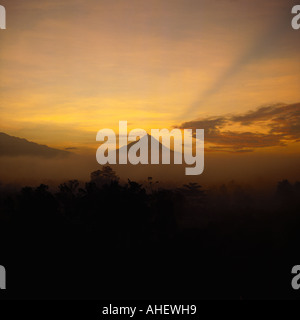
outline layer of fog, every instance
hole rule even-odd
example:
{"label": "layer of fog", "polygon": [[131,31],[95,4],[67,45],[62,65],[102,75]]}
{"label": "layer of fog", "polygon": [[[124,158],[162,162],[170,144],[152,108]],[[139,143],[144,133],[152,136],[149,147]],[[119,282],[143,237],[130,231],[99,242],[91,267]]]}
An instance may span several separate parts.
{"label": "layer of fog", "polygon": [[[121,181],[127,181],[128,178],[139,182],[146,181],[148,177],[152,177],[153,181],[158,181],[164,185],[168,184],[177,185],[188,182],[197,182],[205,186],[227,183],[233,180],[239,183],[261,187],[273,184],[286,178],[292,182],[300,179],[299,155],[288,154],[278,155],[252,153],[242,154],[217,154],[207,153],[205,156],[205,163],[203,175],[197,176],[185,176],[185,165],[117,165],[111,166],[121,178]],[[64,158],[52,158],[52,159],[33,157],[0,157],[0,181],[2,185],[10,184],[21,185],[37,185],[41,183],[52,185],[56,185],[64,181],[76,179],[83,182],[89,181],[91,172],[101,169],[102,166],[97,163],[94,153],[89,155],[74,155]]]}

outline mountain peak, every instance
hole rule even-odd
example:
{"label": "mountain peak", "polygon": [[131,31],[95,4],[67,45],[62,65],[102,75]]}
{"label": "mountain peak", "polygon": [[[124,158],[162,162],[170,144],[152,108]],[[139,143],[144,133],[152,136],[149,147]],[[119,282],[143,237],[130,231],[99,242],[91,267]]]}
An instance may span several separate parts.
{"label": "mountain peak", "polygon": [[[142,157],[148,157],[148,162],[150,165],[151,161],[152,145],[156,145],[158,144],[159,163],[163,163],[162,162],[163,155],[170,154],[171,163],[173,161],[175,154],[175,152],[171,149],[170,149],[165,146],[151,135],[147,133],[147,134],[143,136],[139,139],[136,141],[131,142],[125,146],[121,147],[122,148],[117,149],[117,157],[124,153],[128,155],[128,151],[133,147],[140,141],[143,140],[147,140],[148,151],[148,155],[142,155]],[[139,149],[138,154],[140,153]],[[157,152],[156,149],[155,152]]]}

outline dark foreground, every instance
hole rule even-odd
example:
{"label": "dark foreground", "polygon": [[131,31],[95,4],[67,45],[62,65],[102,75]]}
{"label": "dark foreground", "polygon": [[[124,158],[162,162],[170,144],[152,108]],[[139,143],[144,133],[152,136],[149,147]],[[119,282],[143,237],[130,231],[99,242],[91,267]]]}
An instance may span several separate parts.
{"label": "dark foreground", "polygon": [[0,221],[1,235],[0,264],[5,266],[7,271],[7,291],[0,296],[7,298],[40,298],[165,299],[231,298],[236,299],[265,298],[300,298],[300,292],[293,290],[291,286],[292,275],[291,270],[293,266],[300,263],[300,193],[299,182],[293,185],[286,181],[280,182],[272,196],[253,197],[237,185],[226,186],[204,191],[199,185],[191,184],[175,190],[162,189],[150,178],[145,186],[130,181],[121,185],[113,172],[107,169],[92,174],[91,182],[80,188],[76,180],[60,185],[58,192],[51,192],[45,185],[35,188],[27,187],[17,192],[2,191]]}

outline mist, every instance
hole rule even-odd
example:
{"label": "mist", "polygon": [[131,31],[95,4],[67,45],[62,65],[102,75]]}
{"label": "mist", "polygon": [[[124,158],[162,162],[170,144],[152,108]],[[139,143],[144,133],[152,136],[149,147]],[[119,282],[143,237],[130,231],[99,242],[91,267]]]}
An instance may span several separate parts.
{"label": "mist", "polygon": [[[236,154],[224,153],[205,153],[204,173],[198,176],[185,176],[185,169],[186,165],[176,165],[172,164],[168,165],[110,165],[122,181],[132,180],[140,182],[146,181],[150,177],[161,184],[180,185],[187,182],[196,182],[206,186],[210,186],[234,181],[241,184],[251,185],[256,188],[262,188],[266,186],[272,185],[280,180],[287,179],[293,182],[300,179],[300,170],[299,166],[300,156],[295,154],[270,154],[254,152],[252,153]],[[36,185],[43,183],[51,185],[56,185],[62,182],[75,179],[84,182],[89,181],[91,172],[101,169],[102,166],[97,163],[95,154],[77,155],[79,154],[71,154],[67,157],[61,158],[46,158],[27,156],[4,156],[0,157],[0,182],[3,184]]]}

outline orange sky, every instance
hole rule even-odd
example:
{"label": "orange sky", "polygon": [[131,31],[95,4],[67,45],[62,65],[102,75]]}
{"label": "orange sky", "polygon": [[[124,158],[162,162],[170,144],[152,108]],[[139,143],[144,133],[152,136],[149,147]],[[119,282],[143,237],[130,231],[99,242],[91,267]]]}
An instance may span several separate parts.
{"label": "orange sky", "polygon": [[[130,128],[171,128],[198,119],[243,114],[263,106],[271,106],[278,103],[295,104],[300,101],[300,40],[300,32],[291,28],[291,9],[296,1],[282,0],[267,1],[255,0],[146,0],[42,0],[1,0],[7,11],[7,30],[0,30],[0,131],[59,148],[72,147],[86,148],[94,146],[97,131],[106,127],[117,130],[119,120],[127,120]],[[266,130],[265,124],[258,120],[249,125],[230,120],[222,130],[261,132]]]}

